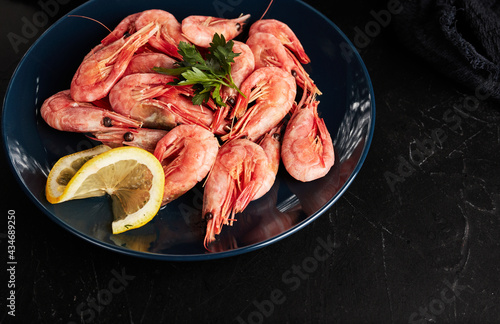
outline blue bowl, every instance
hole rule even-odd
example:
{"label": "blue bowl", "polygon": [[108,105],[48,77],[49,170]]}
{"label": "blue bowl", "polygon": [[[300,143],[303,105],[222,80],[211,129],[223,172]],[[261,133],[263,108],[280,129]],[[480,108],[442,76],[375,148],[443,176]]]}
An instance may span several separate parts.
{"label": "blue bowl", "polygon": [[[47,202],[44,191],[47,176],[54,163],[62,156],[92,147],[97,144],[81,134],[61,132],[48,127],[40,116],[39,110],[44,100],[59,91],[68,89],[72,78],[83,58],[108,33],[102,26],[90,20],[67,16],[60,19],[39,38],[23,58],[16,70],[8,87],[3,109],[2,127],[5,147],[13,171],[22,188],[39,209],[68,231],[94,244],[125,254],[163,260],[197,260],[227,257],[251,251],[273,243],[301,229],[313,221],[334,204],[345,191],[358,173],[367,154],[373,134],[375,118],[375,106],[373,90],[367,70],[355,48],[338,27],[319,12],[301,1],[275,0],[265,18],[279,19],[289,25],[301,41],[312,62],[305,68],[323,93],[319,110],[334,140],[336,164],[324,178],[304,184],[291,178],[281,165],[276,182],[268,194],[248,206],[232,227],[226,226],[213,248],[215,252],[208,252],[203,248],[204,224],[201,219],[202,185],[198,186],[161,210],[153,220],[144,227],[117,235],[111,235],[110,226],[112,219],[109,201],[104,197],[72,201],[54,205]],[[92,17],[112,28],[129,14],[149,9],[164,9],[174,14],[179,21],[189,15],[207,15],[230,18],[249,13],[253,16],[250,23],[261,17],[269,0],[244,0],[238,2],[191,0],[189,8],[181,2],[172,0],[120,1],[90,0],[69,14]]]}

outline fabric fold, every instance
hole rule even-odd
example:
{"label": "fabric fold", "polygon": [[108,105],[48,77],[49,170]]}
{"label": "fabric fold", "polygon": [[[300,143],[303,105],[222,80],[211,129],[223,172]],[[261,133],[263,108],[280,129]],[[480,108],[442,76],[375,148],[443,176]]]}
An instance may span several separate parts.
{"label": "fabric fold", "polygon": [[393,29],[399,41],[412,51],[429,62],[440,72],[473,92],[479,92],[500,101],[500,1],[490,0],[401,0],[403,11],[393,17]]}

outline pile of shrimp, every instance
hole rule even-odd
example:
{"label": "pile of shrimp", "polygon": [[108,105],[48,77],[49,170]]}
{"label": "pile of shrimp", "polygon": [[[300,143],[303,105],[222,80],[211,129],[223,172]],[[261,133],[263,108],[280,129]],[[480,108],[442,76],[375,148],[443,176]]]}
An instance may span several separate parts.
{"label": "pile of shrimp", "polygon": [[[205,179],[202,215],[207,225],[204,244],[207,249],[221,232],[223,225],[231,225],[250,202],[259,198],[268,192],[274,183],[281,161],[291,177],[307,183],[328,174],[335,160],[332,140],[323,120],[318,115],[318,97],[321,93],[303,67],[311,62],[296,35],[285,23],[271,19],[260,19],[251,25],[245,42],[233,39],[242,33],[251,15],[244,15],[234,19],[226,19],[204,16],[189,16],[180,22],[168,11],[153,9],[129,15],[84,57],[71,82],[70,89],[59,92],[46,100],[40,110],[42,118],[52,127],[60,131],[79,132],[111,146],[131,145],[143,148],[153,153],[162,164],[165,172],[164,205],[179,197]],[[215,32],[234,42],[233,51],[238,54],[232,63],[231,76],[241,92],[228,87],[222,88],[221,93],[226,106],[220,108],[211,102],[195,106],[190,99],[195,93],[191,87],[169,85],[176,77],[153,72],[153,67],[172,68],[181,58],[177,50],[180,42],[186,42],[200,49],[208,48]]]}

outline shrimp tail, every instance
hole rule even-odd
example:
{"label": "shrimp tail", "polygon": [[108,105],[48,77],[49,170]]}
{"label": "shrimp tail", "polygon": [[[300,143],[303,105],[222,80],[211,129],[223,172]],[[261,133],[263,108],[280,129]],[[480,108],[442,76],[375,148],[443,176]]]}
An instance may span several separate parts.
{"label": "shrimp tail", "polygon": [[294,54],[302,64],[308,64],[312,61],[310,59],[303,48],[295,47],[293,47],[293,45],[286,35],[282,34],[284,35],[278,35],[278,39],[280,39],[284,45],[286,49]]}
{"label": "shrimp tail", "polygon": [[243,211],[254,198],[256,193],[261,186],[260,184],[254,181],[248,183],[236,200],[234,204],[234,213],[238,213]]}
{"label": "shrimp tail", "polygon": [[235,105],[231,113],[230,117],[231,119],[236,118],[241,118],[244,114],[248,106],[250,98],[250,92],[248,91],[247,90],[245,94],[244,92],[244,96],[240,95],[237,98],[236,104]]}
{"label": "shrimp tail", "polygon": [[164,145],[160,146],[155,150],[154,154],[156,158],[160,161],[162,161],[170,156],[172,156],[175,154],[179,153],[179,152],[181,148],[182,147],[180,141],[183,139],[176,139],[176,140],[172,142],[168,145]]}

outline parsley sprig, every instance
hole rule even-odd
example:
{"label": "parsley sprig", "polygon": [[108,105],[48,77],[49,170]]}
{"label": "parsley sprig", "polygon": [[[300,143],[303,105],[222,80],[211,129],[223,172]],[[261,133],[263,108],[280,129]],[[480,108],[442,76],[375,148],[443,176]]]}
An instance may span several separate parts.
{"label": "parsley sprig", "polygon": [[182,56],[183,60],[175,63],[177,68],[169,69],[158,67],[153,68],[157,72],[174,76],[178,76],[177,80],[168,84],[182,86],[191,85],[195,91],[192,100],[193,104],[198,105],[209,102],[211,97],[218,106],[226,106],[221,96],[220,90],[222,86],[227,86],[236,89],[239,93],[243,95],[234,82],[231,75],[231,64],[240,53],[234,53],[233,48],[234,42],[230,40],[226,42],[225,37],[216,33],[204,58],[195,46],[185,42],[180,42],[178,49],[178,53]]}

